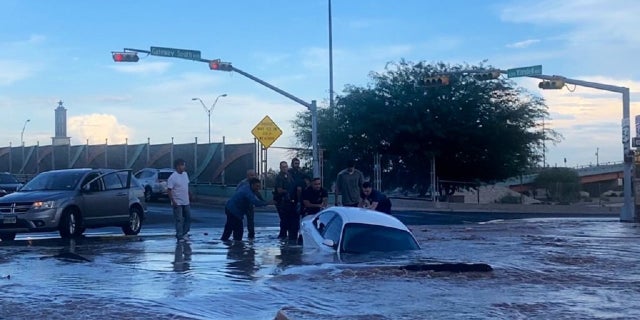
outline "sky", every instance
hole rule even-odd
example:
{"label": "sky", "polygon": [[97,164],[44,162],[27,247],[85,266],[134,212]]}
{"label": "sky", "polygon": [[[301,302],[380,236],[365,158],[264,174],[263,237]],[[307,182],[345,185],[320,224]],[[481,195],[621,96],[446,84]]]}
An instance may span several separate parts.
{"label": "sky", "polygon": [[[114,63],[111,52],[129,48],[149,50],[151,46],[199,50],[203,59],[220,59],[307,102],[315,99],[321,109],[329,104],[329,19],[328,0],[140,1],[73,1],[0,0],[0,115],[0,146],[49,145],[54,134],[54,111],[61,100],[67,110],[67,132],[72,144],[93,144],[188,143],[209,141],[208,117],[197,97],[209,108],[222,93],[211,113],[211,138],[213,142],[242,143],[253,142],[252,129],[268,114],[284,133],[272,146],[297,147],[290,120],[307,108],[238,73],[209,70],[207,63],[141,54],[138,63]],[[341,96],[345,85],[368,86],[371,72],[384,72],[386,64],[404,60],[476,65],[482,62],[504,70],[542,64],[544,74],[625,87],[631,90],[631,132],[635,136],[635,115],[640,114],[640,64],[637,59],[640,48],[640,0],[561,0],[432,1],[428,0],[332,0],[333,69],[334,93]],[[622,94],[572,85],[562,90],[539,90],[537,78],[510,78],[525,90],[545,98],[550,114],[544,125],[565,137],[559,144],[547,143],[545,157],[548,166],[583,166],[622,161]],[[283,149],[269,148],[270,168],[289,158]]]}

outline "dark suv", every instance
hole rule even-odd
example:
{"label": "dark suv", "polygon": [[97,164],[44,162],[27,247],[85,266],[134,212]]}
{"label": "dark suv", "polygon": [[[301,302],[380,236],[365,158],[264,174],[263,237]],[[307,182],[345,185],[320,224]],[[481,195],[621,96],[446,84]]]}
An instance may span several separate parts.
{"label": "dark suv", "polygon": [[74,169],[56,170],[40,173],[15,192],[0,198],[0,240],[5,241],[14,240],[17,233],[57,231],[63,239],[82,235],[86,228],[93,228],[111,226],[120,226],[126,235],[136,235],[141,231],[145,205],[139,187],[133,187],[131,170],[96,169]]}
{"label": "dark suv", "polygon": [[0,197],[14,192],[22,186],[22,183],[19,182],[16,177],[11,174],[7,172],[0,172]]}

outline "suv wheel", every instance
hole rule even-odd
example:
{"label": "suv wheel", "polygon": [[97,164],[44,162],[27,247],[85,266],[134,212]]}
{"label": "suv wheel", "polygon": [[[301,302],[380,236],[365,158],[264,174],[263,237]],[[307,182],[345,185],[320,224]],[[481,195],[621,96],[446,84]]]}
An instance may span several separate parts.
{"label": "suv wheel", "polygon": [[130,207],[130,212],[129,219],[128,223],[122,227],[124,234],[129,235],[136,235],[140,232],[142,224],[142,210],[138,207]]}
{"label": "suv wheel", "polygon": [[15,239],[16,233],[3,233],[1,234],[0,235],[0,240],[5,241],[13,241]]}
{"label": "suv wheel", "polygon": [[63,212],[60,222],[59,227],[59,233],[62,238],[69,238],[79,236],[84,232],[84,228],[79,226],[80,218],[80,212],[76,209],[68,209]]}

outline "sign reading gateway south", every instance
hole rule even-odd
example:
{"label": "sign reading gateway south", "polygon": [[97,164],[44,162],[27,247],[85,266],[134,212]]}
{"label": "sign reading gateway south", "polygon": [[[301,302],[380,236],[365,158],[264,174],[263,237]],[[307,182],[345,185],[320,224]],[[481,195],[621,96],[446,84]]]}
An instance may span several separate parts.
{"label": "sign reading gateway south", "polygon": [[541,75],[542,73],[542,65],[538,65],[534,66],[524,67],[509,69],[507,70],[507,74],[508,78],[521,77],[523,77],[533,75]]}
{"label": "sign reading gateway south", "polygon": [[201,60],[201,52],[196,50],[190,50],[170,48],[158,47],[150,47],[150,54],[152,55],[170,57],[186,59],[191,60]]}
{"label": "sign reading gateway south", "polygon": [[270,147],[282,134],[281,130],[273,121],[269,116],[265,116],[253,129],[251,133],[258,139],[265,149]]}

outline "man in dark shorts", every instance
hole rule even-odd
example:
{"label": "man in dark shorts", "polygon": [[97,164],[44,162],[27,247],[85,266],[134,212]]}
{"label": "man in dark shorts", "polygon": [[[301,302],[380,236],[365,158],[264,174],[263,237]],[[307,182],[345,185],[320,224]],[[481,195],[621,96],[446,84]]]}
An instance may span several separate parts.
{"label": "man in dark shorts", "polygon": [[365,208],[389,214],[391,214],[391,202],[388,197],[381,192],[372,188],[371,182],[366,182],[362,184],[361,200],[359,206]]}

